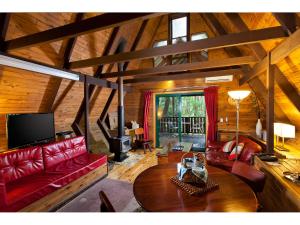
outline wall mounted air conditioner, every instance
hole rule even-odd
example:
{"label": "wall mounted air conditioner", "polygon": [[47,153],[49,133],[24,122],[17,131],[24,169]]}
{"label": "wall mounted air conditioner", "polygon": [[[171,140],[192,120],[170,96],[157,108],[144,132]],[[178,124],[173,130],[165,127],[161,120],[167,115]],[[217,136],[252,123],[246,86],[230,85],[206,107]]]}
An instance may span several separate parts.
{"label": "wall mounted air conditioner", "polygon": [[205,83],[211,83],[226,82],[231,82],[233,79],[233,75],[226,75],[226,76],[210,77],[206,77],[205,79]]}

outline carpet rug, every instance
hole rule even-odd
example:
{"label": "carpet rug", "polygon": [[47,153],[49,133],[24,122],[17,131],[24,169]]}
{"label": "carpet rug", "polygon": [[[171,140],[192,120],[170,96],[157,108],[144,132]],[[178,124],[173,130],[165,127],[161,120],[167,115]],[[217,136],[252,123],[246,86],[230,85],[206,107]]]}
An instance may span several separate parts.
{"label": "carpet rug", "polygon": [[120,165],[125,166],[129,168],[133,166],[138,162],[146,156],[143,154],[137,154],[130,151],[128,152],[127,153],[128,158],[127,158],[121,162],[117,162],[115,161],[109,160],[109,171],[111,171],[114,167],[114,165]]}
{"label": "carpet rug", "polygon": [[133,195],[133,186],[131,183],[123,181],[106,178],[98,182],[75,198],[57,210],[57,212],[100,212],[100,200],[98,194],[100,190],[104,191],[113,206],[117,212],[133,212],[137,210],[139,206]]}

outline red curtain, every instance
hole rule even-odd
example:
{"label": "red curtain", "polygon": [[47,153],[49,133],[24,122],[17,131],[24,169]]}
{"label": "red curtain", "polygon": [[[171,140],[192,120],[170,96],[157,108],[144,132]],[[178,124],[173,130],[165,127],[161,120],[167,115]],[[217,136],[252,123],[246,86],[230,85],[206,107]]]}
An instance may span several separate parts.
{"label": "red curtain", "polygon": [[218,87],[209,87],[204,89],[204,93],[205,99],[206,108],[208,119],[208,125],[207,138],[208,142],[217,140],[217,118],[218,92]]}
{"label": "red curtain", "polygon": [[150,104],[152,93],[151,91],[146,91],[144,94],[144,103],[145,101],[144,108],[144,139],[147,140],[149,139],[149,131],[148,122],[149,114]]}

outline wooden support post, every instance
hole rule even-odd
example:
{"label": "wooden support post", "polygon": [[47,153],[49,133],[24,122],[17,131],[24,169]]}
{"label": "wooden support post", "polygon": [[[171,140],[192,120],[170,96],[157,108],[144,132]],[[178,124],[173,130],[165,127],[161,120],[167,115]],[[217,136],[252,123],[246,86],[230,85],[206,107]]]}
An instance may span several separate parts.
{"label": "wooden support post", "polygon": [[83,78],[85,79],[84,84],[84,102],[85,107],[84,114],[85,124],[84,131],[85,133],[86,147],[89,152],[89,95],[88,91],[89,89],[89,85],[86,80],[86,76]]}
{"label": "wooden support post", "polygon": [[272,54],[268,53],[268,58],[267,77],[267,84],[266,82],[267,90],[267,105],[266,109],[267,129],[267,151],[271,154],[274,150],[274,102],[274,65],[271,64],[271,55]]}

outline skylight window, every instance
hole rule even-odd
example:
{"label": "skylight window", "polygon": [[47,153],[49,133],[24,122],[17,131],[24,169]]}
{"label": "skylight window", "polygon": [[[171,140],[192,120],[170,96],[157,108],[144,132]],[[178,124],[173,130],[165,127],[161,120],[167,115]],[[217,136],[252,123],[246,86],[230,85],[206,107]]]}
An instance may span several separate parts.
{"label": "skylight window", "polygon": [[173,19],[172,22],[172,39],[180,37],[186,37],[187,35],[187,17],[180,17],[182,18]]}

